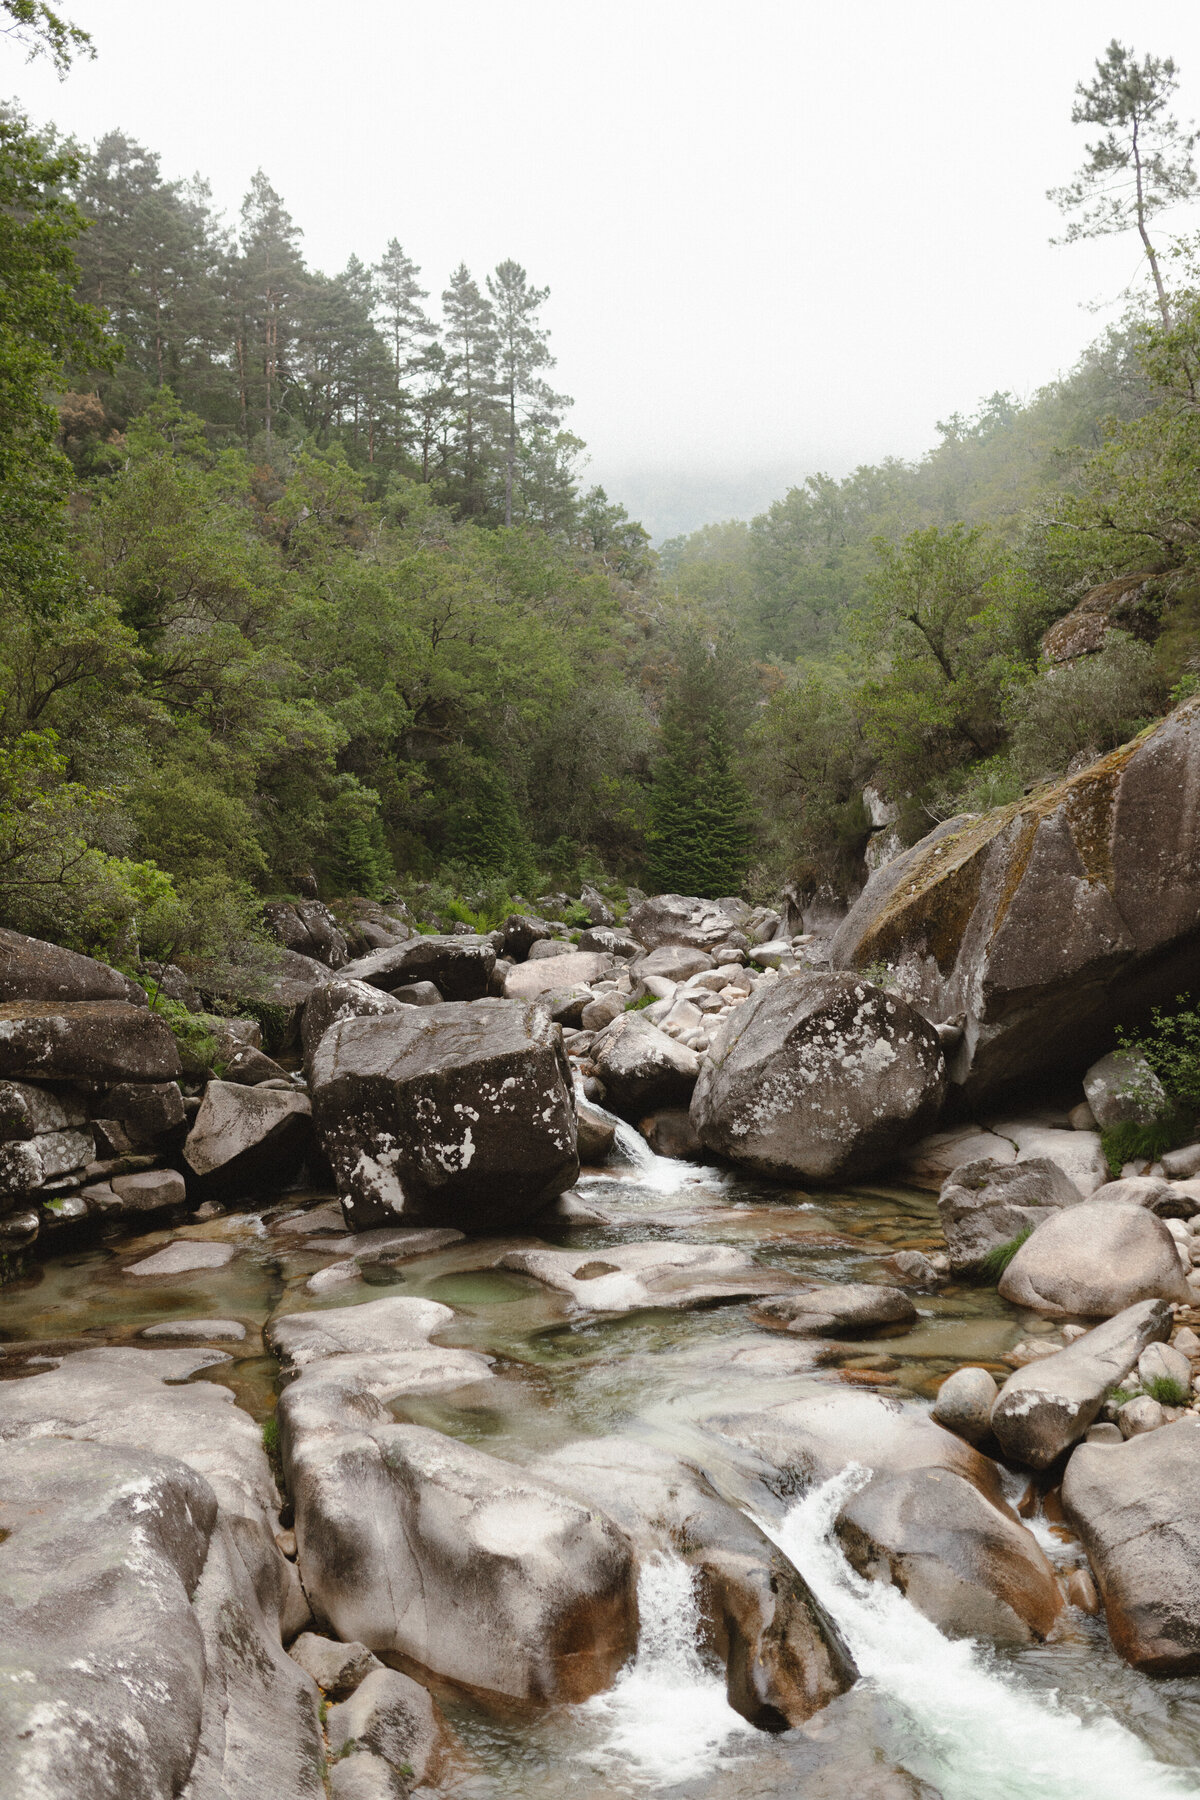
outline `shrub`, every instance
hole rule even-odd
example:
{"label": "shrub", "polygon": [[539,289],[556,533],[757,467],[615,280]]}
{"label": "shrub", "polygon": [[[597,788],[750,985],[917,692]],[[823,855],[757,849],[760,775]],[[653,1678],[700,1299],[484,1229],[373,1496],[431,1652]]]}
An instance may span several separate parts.
{"label": "shrub", "polygon": [[1187,993],[1176,997],[1176,1011],[1170,1014],[1158,1007],[1152,1009],[1150,1027],[1139,1034],[1117,1029],[1117,1039],[1121,1049],[1140,1054],[1158,1077],[1172,1102],[1190,1111],[1200,1110],[1200,1016]]}
{"label": "shrub", "polygon": [[1161,708],[1165,690],[1149,647],[1122,632],[1112,630],[1099,654],[1045,669],[1030,683],[1011,688],[1005,710],[1011,727],[1012,762],[1029,779],[1058,774],[1079,758],[1094,757],[1127,741]]}
{"label": "shrub", "polygon": [[1172,1120],[1158,1120],[1146,1125],[1126,1121],[1102,1131],[1101,1144],[1111,1174],[1116,1178],[1126,1163],[1144,1159],[1155,1161],[1179,1139],[1179,1130]]}

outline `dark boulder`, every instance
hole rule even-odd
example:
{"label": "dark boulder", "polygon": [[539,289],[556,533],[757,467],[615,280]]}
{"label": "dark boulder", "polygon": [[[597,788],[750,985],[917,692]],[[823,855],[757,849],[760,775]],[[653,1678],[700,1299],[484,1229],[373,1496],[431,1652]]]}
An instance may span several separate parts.
{"label": "dark boulder", "polygon": [[380,1016],[398,1010],[402,1002],[379,988],[364,981],[340,977],[315,989],[305,1003],[301,1027],[301,1036],[305,1063],[309,1062],[322,1036],[335,1023],[345,1018]]}
{"label": "dark boulder", "polygon": [[146,1007],[148,997],[141,986],[108,965],[81,954],[11,930],[0,928],[0,1004],[15,1001],[73,1002],[115,1000]]}
{"label": "dark boulder", "polygon": [[177,1079],[182,1072],[178,1049],[168,1024],[145,1006],[117,1000],[64,1002],[10,1002],[0,1006],[0,1077],[46,1080],[81,1080],[109,1084],[127,1081],[153,1082]]}
{"label": "dark boulder", "polygon": [[501,955],[514,962],[524,962],[535,943],[548,940],[553,936],[550,925],[544,920],[530,915],[510,914],[502,927]]}
{"label": "dark boulder", "polygon": [[324,1035],[310,1064],[314,1119],[321,1147],[335,1173],[348,1221],[358,1231],[398,1221],[450,1225],[466,1231],[501,1230],[532,1216],[574,1182],[579,1168],[572,1087],[560,1032],[539,1006],[490,999],[474,1004],[408,1008],[382,1018],[345,1019]]}
{"label": "dark boulder", "polygon": [[184,1144],[183,1158],[194,1174],[202,1180],[206,1193],[241,1194],[265,1185],[283,1187],[297,1172],[311,1141],[311,1110],[308,1096],[297,1090],[244,1086],[214,1080],[207,1085],[202,1104]]}
{"label": "dark boulder", "polygon": [[681,1044],[654,1025],[639,1011],[625,1012],[595,1036],[591,1053],[613,1111],[631,1121],[654,1109],[687,1105],[701,1067],[696,1052]]}

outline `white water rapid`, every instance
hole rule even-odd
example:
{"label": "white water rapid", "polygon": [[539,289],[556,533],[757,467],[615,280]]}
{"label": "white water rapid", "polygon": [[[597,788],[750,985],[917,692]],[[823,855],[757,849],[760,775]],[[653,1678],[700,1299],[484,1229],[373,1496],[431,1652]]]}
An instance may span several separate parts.
{"label": "white water rapid", "polygon": [[951,1641],[912,1607],[896,1588],[860,1578],[848,1565],[831,1533],[839,1509],[869,1478],[860,1467],[853,1465],[794,1505],[781,1523],[758,1521],[800,1571],[838,1625],[865,1680],[874,1686],[892,1713],[897,1731],[896,1760],[938,1788],[946,1800],[1194,1800],[1200,1795],[1200,1775],[1159,1764],[1140,1740],[1106,1715],[1080,1720],[1052,1695],[1024,1690],[1017,1677],[970,1640]]}
{"label": "white water rapid", "polygon": [[582,1710],[603,1725],[603,1739],[588,1760],[654,1786],[672,1786],[699,1779],[717,1767],[738,1737],[748,1746],[759,1734],[727,1704],[723,1675],[705,1667],[697,1648],[701,1624],[694,1572],[675,1554],[662,1554],[643,1563],[638,1584],[640,1631],[638,1652],[611,1690],[594,1697]]}

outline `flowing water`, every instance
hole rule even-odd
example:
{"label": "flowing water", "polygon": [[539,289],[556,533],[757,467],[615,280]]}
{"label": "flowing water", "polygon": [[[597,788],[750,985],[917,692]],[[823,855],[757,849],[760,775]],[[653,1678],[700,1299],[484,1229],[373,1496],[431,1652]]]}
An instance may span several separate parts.
{"label": "flowing water", "polygon": [[[1003,1652],[944,1637],[894,1590],[860,1580],[843,1560],[829,1526],[861,1474],[853,1471],[759,1522],[807,1578],[849,1643],[863,1679],[804,1728],[771,1737],[750,1728],[726,1703],[722,1672],[706,1646],[690,1569],[670,1552],[642,1562],[640,1650],[611,1690],[582,1706],[500,1713],[439,1691],[462,1752],[451,1786],[459,1800],[596,1800],[688,1795],[690,1800],[837,1800],[918,1790],[873,1784],[901,1767],[950,1800],[1200,1800],[1200,1680],[1157,1682],[1128,1670],[1110,1650],[1102,1622],[1071,1611],[1051,1644]],[[832,1346],[763,1331],[744,1304],[590,1317],[528,1277],[495,1267],[504,1251],[530,1238],[466,1242],[398,1266],[372,1265],[320,1296],[307,1291],[308,1277],[346,1253],[328,1195],[287,1194],[253,1212],[52,1253],[0,1293],[0,1374],[35,1373],[38,1357],[87,1344],[138,1343],[146,1326],[166,1320],[225,1318],[246,1327],[228,1360],[197,1377],[226,1383],[250,1411],[264,1420],[274,1406],[276,1370],[260,1334],[273,1312],[351,1305],[391,1294],[430,1295],[455,1309],[445,1340],[492,1354],[494,1379],[444,1394],[395,1403],[396,1413],[523,1463],[591,1435],[625,1434],[695,1458],[733,1494],[739,1479],[702,1423],[708,1415],[827,1392],[847,1382],[927,1407],[941,1375],[966,1359],[994,1366],[1018,1338],[1051,1329],[980,1287],[954,1287],[920,1298],[914,1327]],[[883,1279],[882,1261],[899,1248],[934,1248],[940,1242],[933,1195],[895,1186],[813,1195],[653,1155],[637,1133],[622,1125],[612,1163],[582,1176],[572,1200],[587,1211],[546,1230],[545,1241],[583,1251],[645,1239],[731,1245],[799,1278]],[[127,1272],[150,1251],[180,1237],[230,1246],[225,1267],[148,1279]],[[1060,1567],[1081,1563],[1082,1551],[1044,1518],[1029,1521]]]}

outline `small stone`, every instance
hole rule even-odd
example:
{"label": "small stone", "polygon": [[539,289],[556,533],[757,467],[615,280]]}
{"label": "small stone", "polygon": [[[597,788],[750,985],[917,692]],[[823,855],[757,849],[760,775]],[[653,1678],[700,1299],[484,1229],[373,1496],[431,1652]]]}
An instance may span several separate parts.
{"label": "small stone", "polygon": [[209,1342],[218,1341],[240,1342],[245,1340],[247,1333],[245,1325],[237,1321],[222,1319],[201,1318],[197,1319],[179,1319],[164,1321],[146,1328],[140,1334],[144,1339],[153,1340],[198,1339]]}
{"label": "small stone", "polygon": [[1069,1111],[1068,1118],[1071,1128],[1075,1130],[1097,1130],[1097,1122],[1089,1103],[1085,1100],[1074,1107]]}
{"label": "small stone", "polygon": [[996,1381],[987,1370],[976,1367],[963,1367],[949,1375],[939,1389],[933,1409],[933,1418],[941,1425],[974,1444],[982,1443],[991,1433],[991,1412],[999,1391]]}
{"label": "small stone", "polygon": [[[1079,1568],[1072,1571],[1065,1583],[1065,1598],[1069,1604],[1092,1616],[1098,1613],[1100,1605],[1099,1598],[1095,1583],[1090,1571],[1085,1568]],[[1092,1429],[1109,1429],[1104,1426]],[[1095,1441],[1089,1434],[1089,1441]]]}
{"label": "small stone", "polygon": [[1060,1335],[1064,1346],[1071,1344],[1087,1334],[1087,1328],[1078,1324],[1067,1324],[1062,1329]]}
{"label": "small stone", "polygon": [[1186,1393],[1190,1389],[1192,1377],[1190,1364],[1186,1355],[1170,1344],[1156,1342],[1147,1346],[1140,1356],[1137,1365],[1137,1377],[1144,1387],[1149,1387],[1152,1382],[1158,1380],[1169,1380]]}
{"label": "small stone", "polygon": [[1156,1401],[1146,1396],[1141,1396],[1127,1402],[1118,1409],[1117,1420],[1122,1437],[1126,1439],[1159,1429],[1167,1423],[1163,1407]]}
{"label": "small stone", "polygon": [[342,1700],[355,1690],[372,1670],[382,1667],[375,1655],[361,1642],[344,1643],[312,1632],[303,1632],[290,1646],[288,1654],[305,1670],[328,1697],[335,1700]]}
{"label": "small stone", "polygon": [[1119,1427],[1113,1422],[1100,1422],[1094,1424],[1089,1428],[1084,1441],[1089,1444],[1116,1445],[1125,1441]]}
{"label": "small stone", "polygon": [[1178,1330],[1172,1341],[1172,1348],[1188,1359],[1200,1359],[1200,1338],[1191,1327],[1185,1325]]}

